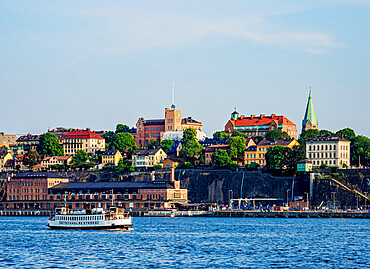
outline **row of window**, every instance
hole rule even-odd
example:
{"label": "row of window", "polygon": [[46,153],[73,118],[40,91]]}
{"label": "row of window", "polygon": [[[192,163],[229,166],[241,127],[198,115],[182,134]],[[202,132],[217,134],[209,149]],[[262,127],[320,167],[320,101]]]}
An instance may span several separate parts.
{"label": "row of window", "polygon": [[336,150],[336,145],[310,145],[309,147],[309,151],[322,150]]}

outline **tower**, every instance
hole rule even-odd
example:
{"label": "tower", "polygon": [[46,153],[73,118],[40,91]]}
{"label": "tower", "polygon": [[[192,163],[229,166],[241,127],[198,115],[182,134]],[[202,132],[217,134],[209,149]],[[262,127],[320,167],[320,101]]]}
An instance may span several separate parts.
{"label": "tower", "polygon": [[234,109],[234,111],[231,115],[231,119],[235,120],[239,118],[239,114],[236,110],[236,106]]}
{"label": "tower", "polygon": [[165,132],[170,131],[181,131],[182,129],[182,114],[181,110],[176,110],[176,108],[174,98],[174,83],[173,81],[172,90],[172,104],[170,110],[169,108],[165,108]]}
{"label": "tower", "polygon": [[309,96],[308,100],[304,118],[302,122],[302,134],[306,131],[310,129],[318,129],[318,121],[317,121],[314,109],[311,91],[311,86],[310,88]]}

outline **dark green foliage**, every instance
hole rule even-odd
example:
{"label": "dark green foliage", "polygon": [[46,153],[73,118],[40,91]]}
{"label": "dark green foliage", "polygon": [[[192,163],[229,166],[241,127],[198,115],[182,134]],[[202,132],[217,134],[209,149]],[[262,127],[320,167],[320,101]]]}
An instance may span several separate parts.
{"label": "dark green foliage", "polygon": [[88,169],[93,167],[97,164],[96,163],[92,161],[88,162],[91,158],[89,158],[86,152],[82,150],[78,150],[77,149],[76,154],[72,159],[72,163],[71,161],[72,168],[79,168]]}
{"label": "dark green foliage", "polygon": [[23,159],[23,163],[25,166],[32,167],[40,163],[41,162],[41,158],[39,154],[35,151],[31,150],[24,155]]}
{"label": "dark green foliage", "polygon": [[216,151],[212,154],[212,165],[223,168],[221,167],[226,167],[232,163],[232,161],[226,150],[220,149]]}
{"label": "dark green foliage", "polygon": [[290,139],[290,137],[287,132],[279,130],[272,130],[268,132],[267,132],[265,136],[263,137],[267,140],[277,140]]}
{"label": "dark green foliage", "polygon": [[167,153],[171,150],[172,146],[176,143],[175,142],[171,140],[165,139],[166,140],[162,140],[160,144],[161,149]]}
{"label": "dark green foliage", "polygon": [[159,146],[160,144],[158,140],[154,138],[150,138],[150,140],[148,144],[147,143],[147,148],[150,149],[152,149],[159,148]]}
{"label": "dark green foliage", "polygon": [[287,157],[289,148],[280,146],[278,145],[279,146],[269,147],[265,155],[266,162],[266,166],[270,169],[283,169],[287,162]]}
{"label": "dark green foliage", "polygon": [[183,146],[180,152],[180,155],[185,158],[190,159],[195,159],[199,158],[203,148],[203,146],[197,141],[196,136],[196,130],[191,128],[189,128],[184,130],[183,134],[182,143]]}
{"label": "dark green foliage", "polygon": [[156,170],[162,169],[162,166],[160,165],[155,165],[154,164],[153,169]]}
{"label": "dark green foliage", "polygon": [[230,136],[226,133],[221,131],[218,131],[213,134],[213,138],[216,139],[220,140],[222,139],[226,139]]}
{"label": "dark green foliage", "polygon": [[115,168],[116,172],[122,172],[127,171],[132,172],[134,171],[134,167],[133,167],[131,162],[130,161],[121,159],[118,163],[118,164]]}
{"label": "dark green foliage", "polygon": [[121,124],[117,124],[115,133],[120,133],[127,132],[129,130],[129,126]]}
{"label": "dark green foliage", "polygon": [[113,141],[114,132],[110,131],[107,132],[103,134],[103,138],[105,139],[105,145],[106,149],[111,150],[112,148],[112,139]]}
{"label": "dark green foliage", "polygon": [[238,136],[232,136],[228,141],[229,147],[230,145],[230,150],[229,152],[231,157],[244,157],[244,152],[246,148],[246,142],[244,137]]}
{"label": "dark green foliage", "polygon": [[129,148],[128,155],[131,156],[133,152],[137,149],[136,142],[136,141],[133,136],[129,133],[117,133],[113,135],[111,147],[112,149],[116,149],[120,151],[122,155],[124,153],[125,149]]}
{"label": "dark green foliage", "polygon": [[320,130],[319,133],[319,135],[335,135],[335,133],[331,132],[333,131],[327,130]]}
{"label": "dark green foliage", "polygon": [[259,169],[260,165],[258,163],[254,162],[251,163],[246,166],[246,168],[247,170],[252,171],[257,171]]}
{"label": "dark green foliage", "polygon": [[342,137],[347,140],[352,142],[356,138],[356,134],[355,134],[354,130],[353,130],[349,128],[345,128],[340,130],[335,133],[337,136]]}
{"label": "dark green foliage", "polygon": [[63,147],[60,143],[59,139],[54,134],[48,133],[44,134],[40,136],[39,144],[38,148],[41,155],[44,156],[64,156],[64,152]]}
{"label": "dark green foliage", "polygon": [[352,143],[351,144],[351,163],[355,165],[361,165],[370,166],[370,138],[369,138],[365,136],[359,135],[354,138]]}

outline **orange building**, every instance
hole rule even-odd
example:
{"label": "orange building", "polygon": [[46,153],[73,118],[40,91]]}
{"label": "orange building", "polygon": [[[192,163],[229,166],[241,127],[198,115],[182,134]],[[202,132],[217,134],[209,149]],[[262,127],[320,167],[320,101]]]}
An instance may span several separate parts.
{"label": "orange building", "polygon": [[297,139],[297,133],[296,126],[293,122],[289,120],[284,116],[278,116],[274,114],[267,116],[262,114],[259,116],[252,115],[248,117],[242,115],[240,116],[238,112],[234,111],[231,115],[231,119],[226,123],[225,128],[225,132],[231,135],[233,132],[238,131],[244,133],[248,137],[264,136],[268,132],[272,130],[279,130],[287,132],[291,138]]}

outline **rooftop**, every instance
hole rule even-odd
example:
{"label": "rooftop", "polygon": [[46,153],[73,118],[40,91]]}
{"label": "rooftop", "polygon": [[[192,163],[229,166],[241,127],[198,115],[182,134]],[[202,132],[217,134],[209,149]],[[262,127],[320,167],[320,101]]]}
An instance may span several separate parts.
{"label": "rooftop", "polygon": [[86,130],[76,130],[63,134],[61,138],[59,139],[75,139],[79,138],[86,139],[104,139],[104,138],[94,132],[93,132],[88,129]]}

